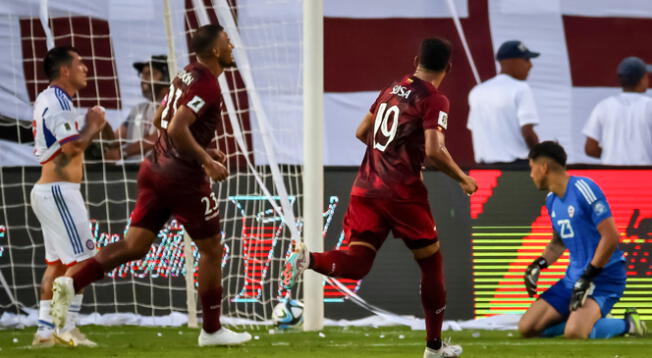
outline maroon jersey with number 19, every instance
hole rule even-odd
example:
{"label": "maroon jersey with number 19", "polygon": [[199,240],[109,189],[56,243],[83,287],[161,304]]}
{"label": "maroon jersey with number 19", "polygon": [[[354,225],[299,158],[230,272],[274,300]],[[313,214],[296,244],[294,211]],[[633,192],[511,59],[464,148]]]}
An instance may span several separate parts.
{"label": "maroon jersey with number 19", "polygon": [[431,84],[413,76],[405,76],[400,81],[396,81],[382,91],[371,108],[373,123],[367,137],[367,147],[365,155],[352,189],[351,195],[357,196],[405,201],[427,201],[427,192],[421,178],[421,171],[425,157],[425,141],[424,130],[429,129],[446,130],[449,107],[449,100]]}

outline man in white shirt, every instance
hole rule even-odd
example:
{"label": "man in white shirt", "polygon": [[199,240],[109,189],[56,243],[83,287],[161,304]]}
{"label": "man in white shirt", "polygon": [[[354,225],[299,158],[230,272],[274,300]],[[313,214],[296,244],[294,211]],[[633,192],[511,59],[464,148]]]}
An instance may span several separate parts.
{"label": "man in white shirt", "polygon": [[161,102],[168,92],[169,86],[169,73],[166,55],[155,55],[147,62],[137,62],[132,65],[137,71],[141,81],[140,83],[142,95],[146,100],[133,107],[125,121],[115,131],[114,138],[120,140],[105,151],[105,159],[110,160],[117,160],[121,158],[125,160],[141,162],[143,158],[153,147],[157,139],[157,131],[153,124],[155,114]]}
{"label": "man in white shirt", "polygon": [[601,159],[602,164],[609,165],[652,165],[652,98],[645,95],[650,81],[646,73],[652,69],[637,57],[628,57],[621,61],[617,69],[618,78],[623,90],[620,94],[606,98],[597,104],[582,132],[587,138],[585,144],[585,151],[587,155]]}
{"label": "man in white shirt", "polygon": [[534,130],[534,126],[538,124],[539,120],[531,89],[525,81],[532,66],[530,59],[538,57],[539,53],[530,51],[522,42],[513,40],[503,43],[498,50],[496,57],[500,63],[501,71],[498,75],[474,87],[469,94],[469,104],[470,108],[467,127],[471,131],[475,157],[475,162],[484,164],[511,163],[527,167],[527,156],[530,148],[539,142],[538,137]]}
{"label": "man in white shirt", "polygon": [[41,281],[38,322],[38,326],[32,345],[42,347],[54,346],[55,342],[70,345],[97,346],[74,327],[83,299],[82,293],[75,295],[67,313],[68,319],[64,328],[55,333],[51,310],[53,291],[53,280],[65,274],[70,267],[94,256],[96,249],[90,228],[88,213],[79,187],[83,176],[83,153],[93,138],[105,125],[105,111],[99,105],[89,109],[84,118],[79,118],[72,102],[72,96],[87,85],[87,68],[77,51],[71,47],[55,47],[48,52],[43,61],[44,71],[50,81],[48,87],[38,95],[34,103],[33,121],[34,151],[41,165],[41,175],[31,192],[30,205],[41,225],[47,266]]}

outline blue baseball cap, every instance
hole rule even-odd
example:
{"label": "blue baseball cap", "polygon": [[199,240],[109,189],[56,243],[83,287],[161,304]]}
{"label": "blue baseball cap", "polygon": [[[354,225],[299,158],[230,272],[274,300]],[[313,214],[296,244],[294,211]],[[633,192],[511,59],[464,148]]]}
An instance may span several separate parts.
{"label": "blue baseball cap", "polygon": [[516,58],[522,58],[527,59],[539,57],[540,53],[531,51],[524,45],[522,41],[515,40],[511,40],[503,43],[498,50],[496,55],[496,59],[500,61],[501,60]]}
{"label": "blue baseball cap", "polygon": [[648,72],[652,72],[652,66],[648,65],[641,59],[637,57],[632,56],[626,58],[621,61],[617,68],[617,73],[620,78],[625,79],[632,83],[637,82]]}

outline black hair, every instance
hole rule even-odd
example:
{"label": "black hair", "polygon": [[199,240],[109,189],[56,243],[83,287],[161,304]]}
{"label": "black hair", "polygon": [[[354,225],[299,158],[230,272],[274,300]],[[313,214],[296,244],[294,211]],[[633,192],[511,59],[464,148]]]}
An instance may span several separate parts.
{"label": "black hair", "polygon": [[63,65],[70,65],[73,59],[71,52],[79,53],[74,47],[70,46],[61,46],[52,48],[48,51],[43,60],[43,65],[44,71],[49,81],[53,81],[59,77],[60,67]]}
{"label": "black hair", "polygon": [[624,89],[629,90],[636,88],[642,79],[642,77],[648,74],[645,74],[637,79],[635,76],[629,76],[619,75],[618,77],[620,86]]}
{"label": "black hair", "polygon": [[214,24],[199,27],[195,32],[191,40],[191,47],[197,56],[202,56],[207,54],[213,44],[215,39],[219,36],[222,31],[224,30],[222,26]]}
{"label": "black hair", "polygon": [[443,38],[434,37],[424,39],[421,43],[419,53],[419,65],[429,70],[439,72],[445,70],[450,61],[452,49],[450,42]]}
{"label": "black hair", "polygon": [[545,157],[550,159],[557,163],[563,167],[566,167],[567,155],[564,149],[558,142],[552,141],[545,141],[537,144],[532,147],[529,153],[528,157],[533,160],[535,160],[540,157]]}

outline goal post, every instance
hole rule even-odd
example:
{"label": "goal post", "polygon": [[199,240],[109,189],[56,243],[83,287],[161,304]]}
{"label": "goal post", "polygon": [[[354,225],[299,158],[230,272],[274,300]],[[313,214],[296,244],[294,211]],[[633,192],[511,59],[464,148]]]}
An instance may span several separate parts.
{"label": "goal post", "polygon": [[[303,113],[304,163],[303,177],[304,191],[304,242],[310,251],[320,252],[324,249],[322,232],[323,222],[322,214],[324,190],[323,157],[323,139],[324,135],[323,112],[324,75],[323,56],[323,0],[303,1],[303,89],[304,109]],[[323,329],[324,319],[323,286],[323,276],[311,270],[306,270],[304,274],[304,330],[310,331]]]}

